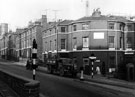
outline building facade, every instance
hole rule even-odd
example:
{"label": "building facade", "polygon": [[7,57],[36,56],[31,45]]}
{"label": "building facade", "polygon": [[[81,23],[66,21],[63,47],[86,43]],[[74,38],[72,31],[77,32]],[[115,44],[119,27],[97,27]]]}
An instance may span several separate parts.
{"label": "building facade", "polygon": [[18,57],[25,59],[32,58],[32,47],[33,41],[35,38],[38,45],[37,52],[37,57],[40,59],[42,59],[42,34],[41,29],[42,31],[42,26],[40,21],[36,21],[36,22],[30,24],[29,26],[19,33],[19,35],[16,40],[17,44],[18,54],[17,52]]}
{"label": "building facade", "polygon": [[6,58],[7,51],[7,47],[8,35],[8,24],[6,23],[1,23],[0,26],[0,53],[1,57]]}
{"label": "building facade", "polygon": [[[134,41],[135,35],[135,24],[133,21],[129,20],[124,17],[120,16],[105,16],[100,14],[102,13],[98,10],[95,10],[92,15],[92,16],[88,17],[84,17],[79,19],[75,21],[71,21],[67,22],[68,21],[63,21],[54,25],[52,24],[54,23],[48,23],[49,26],[47,26],[46,30],[43,31],[43,54],[47,56],[44,56],[44,61],[49,54],[49,52],[52,52],[52,54],[58,53],[59,58],[60,57],[67,57],[76,60],[79,69],[82,65],[83,66],[86,74],[91,74],[91,70],[92,64],[91,66],[90,56],[94,54],[95,58],[96,56],[96,60],[94,63],[94,71],[96,71],[96,66],[100,67],[100,70],[103,75],[103,73],[107,74],[111,71],[117,73],[117,77],[127,78],[128,77],[124,75],[130,75],[132,80],[134,80],[135,78],[134,72],[135,70],[133,63],[134,65],[134,55],[135,39]],[[120,64],[124,62],[124,66]],[[130,64],[128,66],[128,63],[132,63]],[[130,72],[131,74],[128,73]]]}

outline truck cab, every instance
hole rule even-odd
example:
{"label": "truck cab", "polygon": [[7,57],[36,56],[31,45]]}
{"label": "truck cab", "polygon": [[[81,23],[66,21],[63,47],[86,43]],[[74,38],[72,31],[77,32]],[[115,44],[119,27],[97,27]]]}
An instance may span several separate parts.
{"label": "truck cab", "polygon": [[72,59],[68,58],[61,58],[57,59],[48,59],[47,64],[48,69],[49,73],[57,73],[55,72],[59,73],[60,76],[68,75],[72,75],[74,78],[77,74],[77,64],[75,63],[74,62]]}

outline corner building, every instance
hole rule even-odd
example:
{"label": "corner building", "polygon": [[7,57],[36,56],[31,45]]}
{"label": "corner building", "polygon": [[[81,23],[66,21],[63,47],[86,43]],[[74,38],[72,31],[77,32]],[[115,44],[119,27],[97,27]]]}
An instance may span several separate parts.
{"label": "corner building", "polygon": [[[71,21],[65,24],[61,24],[64,22],[59,23],[59,25],[57,25],[58,29],[58,33],[53,35],[56,37],[52,39],[52,35],[50,31],[50,36],[45,35],[44,39],[46,37],[46,42],[43,39],[43,43],[49,43],[47,44],[49,45],[46,44],[47,49],[44,49],[44,53],[45,52],[53,51],[51,47],[53,45],[52,42],[47,42],[47,38],[52,40],[49,41],[55,40],[54,41],[54,47],[55,45],[57,49],[58,47],[58,53],[59,57],[68,57],[73,59],[76,60],[78,66],[78,70],[83,65],[85,74],[91,74],[91,62],[89,57],[90,57],[93,53],[96,58],[97,61],[94,62],[94,71],[96,71],[96,67],[99,66],[100,68],[101,74],[105,74],[106,75],[108,74],[110,70],[114,72],[114,76],[119,78],[131,80],[135,80],[135,74],[134,76],[135,68],[134,49],[135,39],[134,41],[135,35],[135,24],[133,21],[129,20],[124,17],[120,16],[105,16],[100,14],[102,13],[98,10],[95,10],[92,15],[93,16],[87,17],[83,17],[75,21]],[[67,30],[62,30],[62,29],[66,29]],[[58,39],[58,43],[57,45],[57,41]]]}

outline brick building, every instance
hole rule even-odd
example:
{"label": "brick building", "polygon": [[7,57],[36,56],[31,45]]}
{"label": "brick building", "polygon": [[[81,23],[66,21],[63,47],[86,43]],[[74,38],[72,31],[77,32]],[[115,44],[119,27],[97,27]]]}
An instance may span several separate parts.
{"label": "brick building", "polygon": [[[55,54],[57,50],[58,52],[59,57],[68,57],[77,60],[78,68],[82,66],[85,68],[85,73],[87,74],[91,74],[91,62],[89,57],[93,54],[94,54],[98,61],[94,63],[94,70],[96,70],[96,67],[99,66],[101,70],[101,73],[104,69],[105,74],[108,74],[109,70],[111,70],[117,73],[117,77],[125,78],[130,77],[127,79],[135,80],[135,76],[134,73],[135,71],[134,60],[135,36],[135,24],[133,21],[129,20],[122,16],[109,16],[101,15],[101,13],[99,10],[95,10],[92,15],[93,16],[87,17],[83,17],[77,20],[73,21],[63,21],[55,24],[53,23],[48,23],[49,26],[47,26],[46,30],[43,31],[43,54],[46,55],[50,52],[54,53]],[[44,56],[44,60],[45,59],[48,56]],[[122,66],[121,63],[125,63]],[[130,64],[127,63],[132,63]]]}
{"label": "brick building", "polygon": [[16,30],[16,33],[18,33],[18,37],[16,39],[17,46],[16,47],[17,52],[17,56],[22,59],[24,59],[31,58],[32,56],[32,47],[33,41],[35,38],[38,46],[37,49],[37,57],[40,59],[42,59],[42,29],[44,24],[45,26],[45,22],[46,16],[44,15],[43,14],[42,18],[34,22],[29,22],[29,24],[27,28],[21,29]]}
{"label": "brick building", "polygon": [[6,23],[1,23],[0,26],[0,53],[1,57],[6,58],[7,51],[7,47],[8,35],[8,24]]}

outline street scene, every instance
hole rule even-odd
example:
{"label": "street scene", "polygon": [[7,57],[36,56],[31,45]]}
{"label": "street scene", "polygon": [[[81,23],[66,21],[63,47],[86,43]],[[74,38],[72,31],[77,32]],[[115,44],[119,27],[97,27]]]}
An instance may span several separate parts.
{"label": "street scene", "polygon": [[[3,5],[0,8],[1,17],[0,20],[0,97],[135,97],[135,13],[133,9],[135,9],[134,5],[135,1],[133,0],[118,1],[114,0],[107,1],[107,0],[61,0],[26,0],[22,1],[12,0],[0,0]],[[5,6],[9,6],[6,9]]]}

